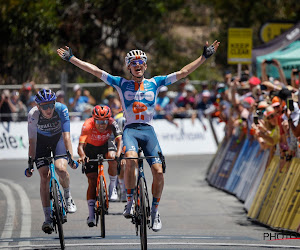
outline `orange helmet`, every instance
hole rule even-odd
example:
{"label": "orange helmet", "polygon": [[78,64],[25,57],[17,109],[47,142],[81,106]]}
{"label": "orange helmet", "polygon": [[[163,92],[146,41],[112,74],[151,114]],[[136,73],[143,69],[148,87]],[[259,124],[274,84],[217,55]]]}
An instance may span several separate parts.
{"label": "orange helmet", "polygon": [[104,106],[96,105],[93,110],[92,113],[93,118],[97,120],[108,120],[111,116],[111,110],[108,106]]}

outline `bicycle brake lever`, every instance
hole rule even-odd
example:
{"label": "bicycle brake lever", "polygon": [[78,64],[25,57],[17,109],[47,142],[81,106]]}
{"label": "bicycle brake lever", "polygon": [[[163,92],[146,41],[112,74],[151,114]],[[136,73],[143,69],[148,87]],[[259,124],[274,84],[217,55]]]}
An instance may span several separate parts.
{"label": "bicycle brake lever", "polygon": [[166,169],[165,159],[161,152],[159,150],[158,153],[160,159],[162,163],[163,173],[165,173]]}

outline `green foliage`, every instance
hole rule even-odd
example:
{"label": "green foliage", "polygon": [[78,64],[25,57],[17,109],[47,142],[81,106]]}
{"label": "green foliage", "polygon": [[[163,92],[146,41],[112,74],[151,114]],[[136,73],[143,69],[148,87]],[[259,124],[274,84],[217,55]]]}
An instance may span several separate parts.
{"label": "green foliage", "polygon": [[[148,72],[150,76],[169,73],[179,70],[188,63],[200,56],[205,40],[212,41],[216,39],[221,40],[221,45],[216,56],[211,59],[191,75],[190,79],[217,79],[222,75],[222,67],[217,67],[216,62],[220,65],[226,65],[227,41],[227,27],[252,27],[254,31],[254,46],[260,43],[257,34],[260,27],[264,22],[273,19],[280,19],[299,20],[299,6],[298,1],[292,0],[288,1],[278,0],[246,1],[231,0],[225,1],[209,0],[197,0],[193,1],[175,0],[168,1],[156,0],[146,0],[142,1],[130,0],[57,0],[53,1],[45,0],[8,0],[0,2],[0,84],[20,84],[28,79],[34,80],[38,83],[58,83],[60,79],[60,72],[67,71],[69,82],[92,82],[99,81],[95,77],[82,71],[60,59],[56,53],[56,49],[65,45],[70,46],[77,57],[90,62],[115,75],[127,75],[124,66],[124,57],[128,50],[135,48],[145,50],[149,56]],[[195,35],[191,28],[195,28]]]}

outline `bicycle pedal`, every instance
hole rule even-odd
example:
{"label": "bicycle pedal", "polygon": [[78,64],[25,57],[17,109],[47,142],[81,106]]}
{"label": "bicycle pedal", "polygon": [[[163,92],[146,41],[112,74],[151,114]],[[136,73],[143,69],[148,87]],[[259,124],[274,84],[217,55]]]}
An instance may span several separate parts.
{"label": "bicycle pedal", "polygon": [[67,216],[64,216],[63,219],[63,224],[67,222]]}

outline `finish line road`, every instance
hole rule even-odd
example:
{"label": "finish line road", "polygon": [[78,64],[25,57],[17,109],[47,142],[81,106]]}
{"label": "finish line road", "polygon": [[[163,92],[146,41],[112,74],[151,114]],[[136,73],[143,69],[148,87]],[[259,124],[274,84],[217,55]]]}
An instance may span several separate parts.
{"label": "finish line road", "polygon": [[[205,180],[205,174],[213,155],[202,155],[200,156],[180,156],[166,157],[167,167],[165,177],[165,186],[159,209],[163,224],[162,230],[156,233],[150,230],[148,232],[148,249],[271,249],[300,249],[300,239],[273,241],[264,240],[264,234],[275,232],[247,221],[243,206],[235,197],[208,186]],[[36,169],[32,177],[27,179],[24,175],[24,171],[27,166],[27,160],[1,160],[0,168],[0,249],[60,249],[58,234],[45,235],[41,229],[44,218],[39,193],[39,185],[40,177]],[[106,218],[106,238],[100,238],[100,227],[89,228],[86,223],[88,213],[86,200],[87,180],[86,176],[82,174],[80,167],[76,170],[68,168],[71,178],[71,192],[77,206],[77,213],[68,215],[68,222],[64,224],[65,241],[67,249],[140,249],[139,237],[135,233],[135,227],[130,221],[123,218],[122,213],[125,203],[110,203],[109,214]],[[149,190],[151,190],[152,176],[147,163],[145,163],[145,173]],[[107,175],[107,165],[105,171]]]}

